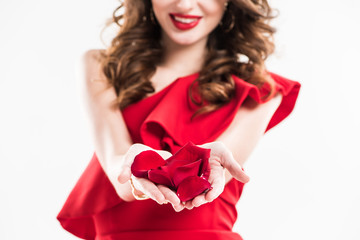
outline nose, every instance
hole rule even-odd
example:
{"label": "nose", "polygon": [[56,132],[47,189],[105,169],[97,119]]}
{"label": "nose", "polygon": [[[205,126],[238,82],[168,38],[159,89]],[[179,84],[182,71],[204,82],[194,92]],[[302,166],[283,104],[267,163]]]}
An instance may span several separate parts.
{"label": "nose", "polygon": [[193,8],[196,1],[197,0],[178,0],[176,4],[177,8],[183,11],[187,11],[192,9]]}

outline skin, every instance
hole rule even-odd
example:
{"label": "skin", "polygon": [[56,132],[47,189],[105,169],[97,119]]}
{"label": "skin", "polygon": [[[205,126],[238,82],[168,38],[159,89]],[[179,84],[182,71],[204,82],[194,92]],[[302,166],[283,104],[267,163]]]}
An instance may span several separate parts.
{"label": "skin", "polygon": [[[226,8],[225,7],[226,0],[166,0],[168,1],[160,0],[152,0],[152,5],[155,16],[163,31],[163,38],[166,46],[173,46],[173,44],[181,45],[181,46],[197,44],[201,42],[201,46],[205,46],[209,34],[219,23]],[[172,22],[168,13],[177,13],[182,14],[202,17],[198,25],[194,28],[185,31],[177,29]]]}
{"label": "skin", "polygon": [[[144,193],[159,204],[171,203],[175,211],[180,211],[185,208],[190,209],[212,201],[221,194],[227,182],[234,178],[245,183],[249,181],[249,177],[243,172],[241,168],[261,138],[273,114],[279,106],[281,101],[281,95],[277,95],[266,103],[260,105],[252,100],[247,100],[238,111],[232,123],[219,137],[215,142],[207,143],[199,146],[212,149],[210,158],[211,172],[209,181],[212,185],[213,189],[205,194],[201,194],[192,200],[182,204],[179,199],[173,191],[163,185],[156,185],[145,179],[139,179],[131,175],[130,167],[136,155],[143,151],[152,149],[142,144],[133,144],[123,118],[119,109],[111,109],[110,104],[117,98],[114,88],[108,84],[96,58],[101,50],[89,50],[82,56],[80,76],[84,85],[84,100],[90,121],[95,150],[101,165],[120,198],[126,201],[135,201],[129,181],[131,176],[136,190],[136,194]],[[158,21],[163,28],[163,39],[165,46],[165,56],[163,64],[158,66],[151,80],[157,93],[178,77],[189,75],[200,70],[206,50],[205,46],[208,35],[219,23],[224,10],[224,0],[152,0],[153,8]],[[196,15],[201,15],[204,21],[194,28],[186,31],[180,31],[172,26],[168,18],[168,12]],[[171,156],[171,153],[164,151],[156,151],[165,159]]]}

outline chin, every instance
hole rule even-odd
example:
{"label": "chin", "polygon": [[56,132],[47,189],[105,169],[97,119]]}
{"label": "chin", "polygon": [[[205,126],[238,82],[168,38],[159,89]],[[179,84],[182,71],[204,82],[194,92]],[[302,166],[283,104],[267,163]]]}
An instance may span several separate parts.
{"label": "chin", "polygon": [[183,40],[185,41],[174,41],[176,44],[184,46],[191,45],[192,45],[197,42],[193,41]]}
{"label": "chin", "polygon": [[200,38],[195,38],[192,36],[184,36],[178,37],[180,36],[173,36],[175,37],[171,37],[171,40],[175,43],[179,45],[183,45],[184,46],[188,45],[192,45],[199,42],[200,41],[204,39]]}

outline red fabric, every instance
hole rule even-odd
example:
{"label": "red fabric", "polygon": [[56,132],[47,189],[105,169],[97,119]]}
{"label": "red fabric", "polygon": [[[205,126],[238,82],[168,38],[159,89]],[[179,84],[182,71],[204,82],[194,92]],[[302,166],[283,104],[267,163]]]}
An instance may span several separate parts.
{"label": "red fabric", "polygon": [[[125,202],[120,199],[99,164],[96,153],[94,153],[93,158],[75,186],[57,217],[63,227],[68,231],[81,238],[88,239],[106,240],[131,239],[138,240],[146,238],[151,239],[170,239],[174,240],[209,239],[238,240],[242,239],[240,235],[231,231],[237,217],[236,204],[241,195],[244,184],[233,179],[226,185],[223,193],[213,202],[191,210],[184,210],[178,213],[173,210],[170,204],[166,205],[159,205],[152,200]],[[215,140],[227,127],[233,119],[237,111],[247,97],[251,97],[259,103],[263,103],[262,97],[266,89],[259,89],[255,86],[235,76],[236,92],[234,99],[220,109],[196,118],[191,121],[191,117],[195,109],[188,96],[188,89],[191,83],[198,77],[198,73],[184,77],[179,78],[160,92],[131,105],[123,110],[123,116],[134,143],[143,143],[155,149],[164,149],[174,153],[189,140],[196,144],[201,144]],[[276,90],[283,95],[282,101],[269,123],[265,132],[272,128],[288,116],[293,109],[300,89],[299,83],[274,74],[270,73],[276,84]]]}

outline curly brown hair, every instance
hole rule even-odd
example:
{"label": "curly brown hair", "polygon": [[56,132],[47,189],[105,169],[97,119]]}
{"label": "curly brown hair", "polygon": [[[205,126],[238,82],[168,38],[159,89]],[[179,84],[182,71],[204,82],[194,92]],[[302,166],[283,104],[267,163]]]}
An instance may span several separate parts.
{"label": "curly brown hair", "polygon": [[[192,101],[200,107],[196,114],[199,114],[212,111],[219,108],[231,100],[235,92],[235,83],[231,76],[233,74],[260,88],[264,83],[269,83],[270,89],[269,94],[264,98],[268,98],[272,95],[274,88],[273,81],[265,70],[264,61],[274,50],[272,38],[276,30],[267,23],[274,17],[267,0],[229,0],[227,8],[219,25],[210,33],[207,44],[207,54],[201,71],[189,91],[190,96]],[[115,22],[120,28],[118,34],[112,39],[111,44],[101,55],[101,67],[109,83],[115,88],[117,95],[116,107],[123,109],[130,104],[145,98],[147,94],[155,91],[150,80],[155,71],[157,66],[161,63],[163,55],[163,47],[160,40],[161,36],[161,29],[159,24],[154,24],[154,20],[150,14],[151,8],[151,0],[126,0],[114,10],[113,15],[106,27]],[[195,85],[201,100],[197,102],[192,95],[192,90]],[[246,61],[241,61],[239,56],[245,57]],[[124,10],[120,15],[116,15],[119,10]]]}

